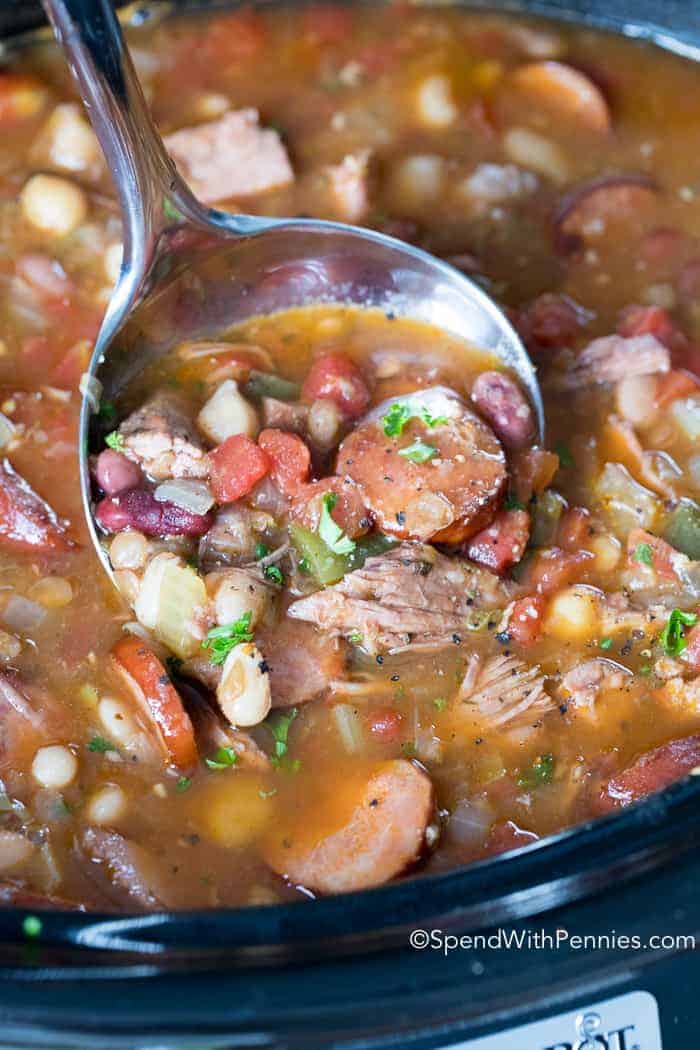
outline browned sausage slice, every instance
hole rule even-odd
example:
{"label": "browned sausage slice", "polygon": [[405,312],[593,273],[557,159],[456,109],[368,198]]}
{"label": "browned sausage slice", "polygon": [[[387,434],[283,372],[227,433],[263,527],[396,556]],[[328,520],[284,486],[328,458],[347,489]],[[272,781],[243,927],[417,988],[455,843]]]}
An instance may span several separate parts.
{"label": "browned sausage slice", "polygon": [[644,753],[631,765],[611,778],[602,790],[598,803],[598,812],[605,812],[628,805],[668,786],[681,778],[700,765],[700,736],[695,736],[677,739]]}
{"label": "browned sausage slice", "polygon": [[496,512],[506,480],[506,464],[503,448],[490,427],[468,408],[453,390],[437,386],[383,402],[345,438],[338,452],[337,473],[351,477],[363,488],[368,506],[382,531],[400,538],[459,544],[489,523]]}
{"label": "browned sausage slice", "polygon": [[[325,811],[316,822],[306,812],[292,828],[281,826],[263,847],[264,857],[271,868],[294,883],[322,893],[346,892],[379,886],[399,874],[419,857],[424,844],[426,830],[433,813],[433,788],[428,776],[415,765],[404,759],[383,762],[368,780],[342,785],[340,790],[342,814],[338,823]],[[327,805],[338,805],[337,792]]]}

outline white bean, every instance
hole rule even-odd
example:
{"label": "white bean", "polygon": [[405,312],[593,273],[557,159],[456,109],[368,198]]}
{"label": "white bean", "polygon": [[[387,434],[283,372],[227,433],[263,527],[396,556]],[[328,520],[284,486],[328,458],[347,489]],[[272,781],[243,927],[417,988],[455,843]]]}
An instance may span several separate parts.
{"label": "white bean", "polygon": [[80,106],[74,103],[65,103],[56,106],[49,119],[42,129],[33,154],[35,160],[40,164],[47,163],[54,168],[64,171],[76,173],[95,181],[101,177],[104,171],[105,164],[103,155],[96,137],[85,117]]}
{"label": "white bean", "polygon": [[229,654],[223,667],[222,678],[217,690],[217,699],[224,714],[233,725],[248,726],[259,724],[268,715],[271,705],[271,692],[269,675],[266,671],[263,656],[259,649],[253,643],[245,643],[237,646]]}
{"label": "white bean", "polygon": [[391,195],[400,207],[411,210],[431,204],[440,196],[445,182],[446,165],[443,157],[431,154],[415,154],[407,157],[401,161],[393,171],[391,179]]}
{"label": "white bean", "polygon": [[418,119],[425,125],[432,128],[445,128],[452,124],[458,116],[458,111],[453,99],[451,84],[449,78],[442,74],[434,74],[422,81],[418,88],[416,99]]}
{"label": "white bean", "polygon": [[504,149],[509,159],[525,168],[551,178],[555,182],[565,182],[569,175],[569,164],[561,148],[558,144],[527,128],[511,128],[503,138]]}
{"label": "white bean", "polygon": [[99,702],[97,708],[97,714],[110,742],[118,745],[129,746],[133,741],[138,731],[135,723],[125,705],[120,701],[111,697],[103,697]]}
{"label": "white bean", "polygon": [[50,236],[63,237],[73,232],[85,219],[88,208],[86,195],[81,188],[66,179],[52,175],[38,174],[31,177],[24,186],[20,196],[21,209],[25,219],[37,230]]}
{"label": "white bean", "polygon": [[87,818],[91,823],[101,825],[113,825],[119,822],[125,816],[127,809],[127,798],[122,788],[114,784],[104,784],[93,793],[88,801],[87,808]]}
{"label": "white bean", "polygon": [[72,601],[74,593],[72,585],[69,580],[63,577],[49,576],[38,581],[30,590],[30,596],[46,608],[52,609],[65,607]]}
{"label": "white bean", "polygon": [[316,399],[312,404],[309,410],[308,421],[308,431],[311,441],[321,449],[330,449],[338,443],[342,422],[342,418],[336,402],[329,399]]}
{"label": "white bean", "polygon": [[111,564],[115,570],[128,569],[138,569],[144,567],[150,552],[150,546],[146,537],[137,530],[129,529],[115,535],[111,543],[109,551]]}
{"label": "white bean", "polygon": [[208,592],[214,598],[216,622],[221,625],[234,623],[247,613],[251,614],[251,629],[263,618],[270,601],[270,589],[243,570],[233,568],[209,574],[205,580]]}
{"label": "white bean", "polygon": [[103,265],[105,274],[108,280],[114,285],[120,276],[123,254],[123,247],[121,243],[115,242],[108,247],[105,252],[103,258]]}
{"label": "white bean", "polygon": [[63,745],[49,745],[38,749],[33,760],[31,770],[33,778],[45,788],[62,789],[74,780],[78,771],[78,763],[76,757],[70,749]]}

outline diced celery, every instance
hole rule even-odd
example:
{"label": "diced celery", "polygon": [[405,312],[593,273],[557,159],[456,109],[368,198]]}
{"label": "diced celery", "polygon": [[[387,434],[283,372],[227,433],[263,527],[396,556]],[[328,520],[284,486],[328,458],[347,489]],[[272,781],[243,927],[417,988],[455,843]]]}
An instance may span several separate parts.
{"label": "diced celery", "polygon": [[547,546],[553,543],[559,522],[566,504],[564,498],[556,491],[547,489],[537,497],[532,514],[532,525],[530,541],[533,546]]}
{"label": "diced celery", "polygon": [[264,397],[270,397],[282,401],[290,401],[297,400],[300,396],[300,385],[275,374],[252,370],[244,389],[245,395],[254,400],[260,400]]}
{"label": "diced celery", "polygon": [[661,502],[652,492],[637,482],[622,464],[608,462],[596,481],[594,487],[594,493],[608,524],[619,537],[626,537],[632,528],[639,527],[653,531],[657,517],[661,510]]}
{"label": "diced celery", "polygon": [[338,582],[349,570],[348,557],[333,553],[318,535],[296,524],[291,524],[289,528],[290,537],[300,559],[304,559],[308,567],[308,574],[320,584],[324,586]]}
{"label": "diced celery", "polygon": [[693,560],[700,560],[700,505],[689,499],[683,499],[670,515],[667,520],[663,535],[666,540],[675,548]]}

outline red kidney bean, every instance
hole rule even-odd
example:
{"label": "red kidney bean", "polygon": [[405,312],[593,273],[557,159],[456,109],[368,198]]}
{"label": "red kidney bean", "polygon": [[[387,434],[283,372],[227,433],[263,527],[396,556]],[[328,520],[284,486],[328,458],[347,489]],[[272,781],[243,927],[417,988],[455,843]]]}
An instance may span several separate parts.
{"label": "red kidney bean", "polygon": [[149,536],[158,536],[187,535],[195,537],[204,535],[212,525],[212,514],[196,514],[170,502],[157,501],[152,493],[144,489],[134,488],[116,497],[106,498],[99,503],[96,509],[95,516],[98,523],[105,532],[118,532],[128,527],[132,527]]}
{"label": "red kidney bean", "polygon": [[472,391],[472,400],[481,414],[490,425],[500,440],[510,449],[518,449],[527,446],[532,439],[535,431],[534,419],[531,407],[524,394],[512,379],[500,372],[489,371],[480,374],[475,381]]}
{"label": "red kidney bean", "polygon": [[139,467],[122,454],[112,449],[105,449],[98,455],[95,466],[95,477],[98,485],[107,495],[112,496],[116,495],[139,486],[143,479],[142,473]]}

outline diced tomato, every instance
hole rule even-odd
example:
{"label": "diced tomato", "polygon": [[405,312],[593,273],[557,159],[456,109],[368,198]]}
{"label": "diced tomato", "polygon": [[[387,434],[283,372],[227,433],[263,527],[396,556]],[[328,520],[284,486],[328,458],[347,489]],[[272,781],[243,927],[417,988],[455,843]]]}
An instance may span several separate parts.
{"label": "diced tomato", "polygon": [[[700,673],[700,623],[689,631],[686,637],[686,648],[682,655],[683,661],[688,664],[695,673]],[[695,611],[700,612],[700,610]]]}
{"label": "diced tomato", "polygon": [[521,451],[513,455],[511,465],[514,492],[518,500],[524,503],[528,503],[533,495],[543,492],[552,481],[559,468],[559,458],[557,454],[543,449],[536,448]]}
{"label": "diced tomato", "polygon": [[0,464],[0,546],[14,550],[46,554],[67,551],[74,545],[67,535],[64,526],[50,507],[13,468],[6,458]]}
{"label": "diced tomato", "polygon": [[528,589],[544,595],[550,594],[573,581],[587,561],[592,559],[593,555],[585,551],[569,552],[557,547],[552,547],[537,551],[526,567],[521,582]]}
{"label": "diced tomato", "polygon": [[220,503],[230,503],[248,494],[252,489],[272,468],[272,460],[266,451],[244,434],[237,434],[231,436],[209,453],[210,487],[215,499]]}
{"label": "diced tomato", "polygon": [[[660,576],[671,579],[677,577],[674,564],[679,552],[663,539],[638,528],[633,530],[628,534],[627,549],[628,560],[633,568],[647,566]],[[647,563],[651,560],[651,566]]]}
{"label": "diced tomato", "polygon": [[541,632],[543,619],[546,606],[546,599],[540,594],[533,594],[517,600],[513,603],[507,625],[506,632],[515,643],[527,647],[537,641]]}
{"label": "diced tomato", "polygon": [[93,343],[86,339],[81,339],[67,350],[62,359],[51,374],[51,384],[63,389],[78,389],[81,377],[88,367],[93,348]]}
{"label": "diced tomato", "polygon": [[556,544],[567,551],[578,551],[591,536],[591,514],[586,508],[576,506],[565,511],[561,518],[557,529]]}
{"label": "diced tomato", "polygon": [[[262,51],[266,45],[268,34],[264,20],[258,12],[246,7],[236,11],[220,15],[212,19],[208,25],[196,57],[207,66],[211,63],[217,66],[226,65],[252,59]],[[191,38],[187,38],[189,47],[191,52]]]}
{"label": "diced tomato", "polygon": [[323,4],[314,4],[304,9],[302,17],[302,31],[304,35],[322,44],[333,44],[340,43],[350,38],[353,26],[353,14],[345,5]]}
{"label": "diced tomato", "polygon": [[688,347],[688,339],[686,335],[665,309],[655,306],[649,306],[631,305],[623,310],[619,318],[617,328],[618,334],[626,338],[634,337],[648,334],[652,335],[671,351],[680,353]]}
{"label": "diced tomato", "polygon": [[334,401],[347,420],[357,419],[365,412],[370,402],[370,393],[360,371],[351,359],[342,353],[331,353],[321,356],[314,362],[302,388],[302,399],[310,403],[317,399],[328,399]]}
{"label": "diced tomato", "polygon": [[402,717],[401,713],[391,708],[381,708],[368,715],[371,734],[384,743],[394,743],[400,739],[402,730]]}
{"label": "diced tomato", "polygon": [[262,431],[259,436],[258,443],[271,460],[270,474],[274,482],[284,495],[295,496],[301,485],[305,484],[309,477],[311,461],[309,449],[303,440],[298,435],[270,428]]}
{"label": "diced tomato", "polygon": [[521,510],[508,510],[499,512],[489,526],[472,537],[469,541],[467,549],[468,558],[495,573],[501,574],[520,561],[528,541],[530,528],[530,518],[528,512]]}
{"label": "diced tomato", "polygon": [[198,760],[198,751],[192,724],[179,695],[170,680],[165,668],[153,651],[141,639],[134,636],[124,636],[112,649],[112,657],[115,667],[127,684],[144,717],[152,728],[168,762],[185,769],[194,766]]}
{"label": "diced tomato", "polygon": [[518,827],[513,821],[505,821],[493,825],[483,848],[483,856],[494,856],[529,844],[538,841],[539,836],[535,833]]}
{"label": "diced tomato", "polygon": [[331,513],[333,519],[348,537],[354,539],[366,533],[371,525],[372,519],[364,500],[360,487],[349,478],[329,477],[302,486],[298,489],[290,508],[290,516],[301,525],[313,532],[317,531],[321,514],[323,496],[331,491],[337,498]]}
{"label": "diced tomato", "polygon": [[655,402],[658,407],[663,407],[678,399],[694,394],[700,386],[700,379],[686,371],[679,369],[674,369],[664,375],[660,375],[657,379]]}

